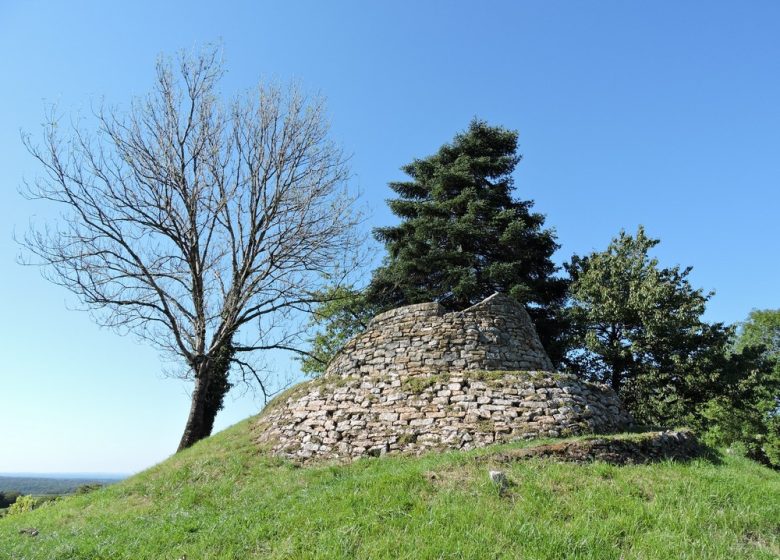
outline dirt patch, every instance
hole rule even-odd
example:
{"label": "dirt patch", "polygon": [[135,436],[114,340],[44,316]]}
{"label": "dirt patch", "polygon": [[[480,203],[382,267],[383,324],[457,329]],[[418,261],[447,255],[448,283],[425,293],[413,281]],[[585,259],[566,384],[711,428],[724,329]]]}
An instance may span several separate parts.
{"label": "dirt patch", "polygon": [[694,433],[688,430],[652,432],[636,436],[616,437],[597,437],[506,451],[480,458],[484,461],[494,461],[502,463],[539,458],[565,462],[586,463],[601,461],[614,465],[643,464],[665,460],[685,461],[704,455],[708,450],[699,443]]}

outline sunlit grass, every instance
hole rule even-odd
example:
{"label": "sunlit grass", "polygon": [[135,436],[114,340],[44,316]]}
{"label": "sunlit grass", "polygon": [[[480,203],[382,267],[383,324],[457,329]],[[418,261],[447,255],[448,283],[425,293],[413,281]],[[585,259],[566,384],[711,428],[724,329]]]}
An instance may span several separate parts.
{"label": "sunlit grass", "polygon": [[[743,459],[725,456],[721,461],[697,460],[692,462],[616,467],[600,463],[582,466],[534,460],[500,465],[513,484],[501,495],[487,477],[491,450],[362,460],[347,466],[329,465],[303,468],[257,454],[248,422],[244,422],[120,484],[83,496],[74,496],[33,512],[0,520],[0,559],[139,559],[350,558],[551,558],[633,559],[780,558],[780,474]],[[19,534],[20,528],[38,528],[37,537]]]}

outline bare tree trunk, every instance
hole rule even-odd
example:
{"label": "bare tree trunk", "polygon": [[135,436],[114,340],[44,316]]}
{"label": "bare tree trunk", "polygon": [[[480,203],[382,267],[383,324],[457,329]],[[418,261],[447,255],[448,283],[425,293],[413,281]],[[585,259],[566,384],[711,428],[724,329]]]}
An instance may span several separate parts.
{"label": "bare tree trunk", "polygon": [[614,366],[611,375],[611,386],[613,390],[618,394],[622,386],[623,375],[623,371]]}
{"label": "bare tree trunk", "polygon": [[203,361],[195,375],[195,386],[193,392],[190,411],[183,435],[177,450],[180,451],[211,435],[217,413],[223,408],[224,397],[230,389],[229,375],[230,365],[234,352],[232,344],[230,342],[216,352],[214,356]]}
{"label": "bare tree trunk", "polygon": [[210,359],[209,376],[210,381],[206,392],[205,403],[203,434],[204,438],[210,436],[213,429],[214,422],[217,414],[223,407],[224,398],[232,386],[229,380],[229,374],[231,363],[234,353],[232,343],[228,342]]}
{"label": "bare tree trunk", "polygon": [[[206,434],[207,424],[206,416],[209,381],[208,375],[203,375],[206,371],[202,370],[197,373],[191,400],[191,407],[183,434],[178,447],[177,452],[189,447],[198,441],[207,437],[210,433],[210,428]],[[213,428],[213,419],[211,424]]]}

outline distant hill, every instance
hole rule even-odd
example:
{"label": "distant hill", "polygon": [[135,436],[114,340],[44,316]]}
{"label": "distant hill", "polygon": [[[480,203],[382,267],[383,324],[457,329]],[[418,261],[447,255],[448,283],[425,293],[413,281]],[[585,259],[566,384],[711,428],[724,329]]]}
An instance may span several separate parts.
{"label": "distant hill", "polygon": [[80,486],[87,484],[97,484],[108,485],[116,483],[124,477],[116,476],[61,475],[41,476],[10,476],[0,475],[0,492],[18,492],[24,495],[30,494],[35,495],[62,495],[71,493]]}
{"label": "distant hill", "polygon": [[[606,463],[565,464],[537,458],[506,462],[509,450],[538,446],[540,442],[524,442],[466,452],[429,453],[419,457],[395,456],[362,459],[348,465],[315,465],[303,467],[264,454],[257,444],[257,431],[252,421],[246,421],[207,439],[146,471],[99,491],[66,497],[31,512],[0,518],[0,559],[109,559],[113,560],[208,559],[516,559],[662,560],[675,559],[775,559],[780,558],[780,474],[743,458],[725,454],[682,463],[670,462],[617,467]],[[505,472],[506,487],[502,492],[491,480],[489,469]]]}

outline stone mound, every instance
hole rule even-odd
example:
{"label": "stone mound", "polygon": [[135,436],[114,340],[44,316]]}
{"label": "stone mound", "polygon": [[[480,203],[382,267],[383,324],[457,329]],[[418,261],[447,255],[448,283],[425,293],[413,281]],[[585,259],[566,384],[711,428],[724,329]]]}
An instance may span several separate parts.
{"label": "stone mound", "polygon": [[498,442],[539,437],[553,437],[622,431],[633,423],[614,392],[607,386],[584,382],[571,375],[556,373],[524,308],[511,298],[498,293],[462,312],[446,312],[437,304],[418,304],[395,309],[375,317],[365,331],[350,341],[331,363],[322,377],[295,386],[269,403],[258,421],[258,444],[275,454],[298,459],[347,459],[390,452],[418,453],[433,449],[468,449]]}

